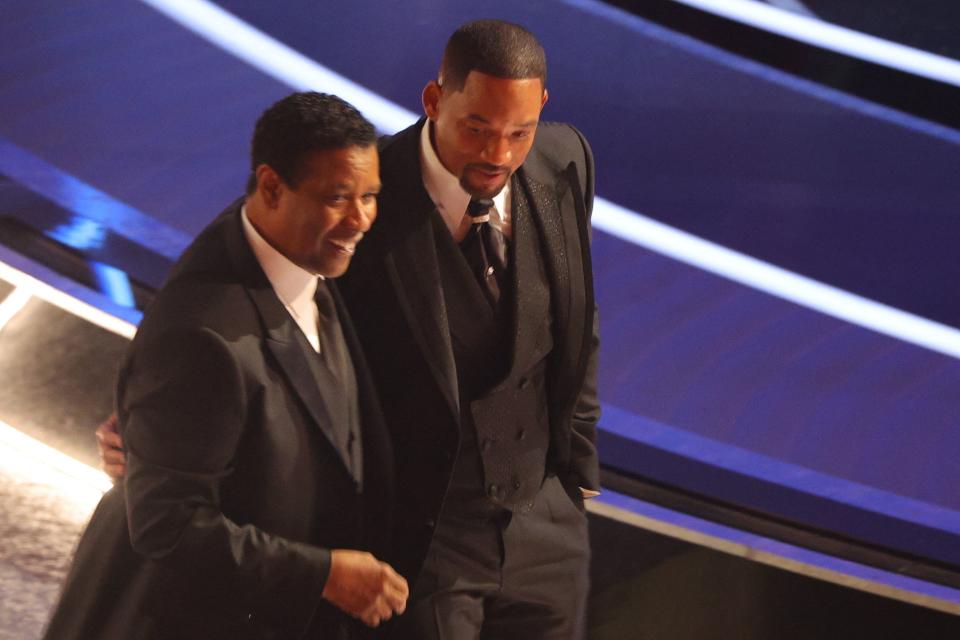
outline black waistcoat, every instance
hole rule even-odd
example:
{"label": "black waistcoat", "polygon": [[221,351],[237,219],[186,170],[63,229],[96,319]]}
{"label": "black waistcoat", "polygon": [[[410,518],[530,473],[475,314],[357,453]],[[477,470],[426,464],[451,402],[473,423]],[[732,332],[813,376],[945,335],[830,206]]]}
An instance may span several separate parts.
{"label": "black waistcoat", "polygon": [[[552,348],[550,290],[542,255],[540,236],[531,216],[529,201],[516,177],[512,183],[512,219],[513,235],[510,245],[509,270],[497,310],[490,307],[459,248],[437,215],[435,234],[444,297],[457,372],[461,411],[460,445],[443,512],[466,517],[486,517],[502,509],[528,511],[544,478],[549,442],[549,416],[546,383],[546,360]],[[525,356],[521,362],[517,357],[518,352]],[[522,340],[525,348],[517,349]]]}
{"label": "black waistcoat", "polygon": [[353,479],[358,492],[362,491],[363,481],[363,469],[362,440],[360,436],[360,417],[356,373],[341,330],[335,331],[343,353],[347,355],[344,363],[343,380],[336,379],[319,354],[315,352],[302,332],[296,331],[297,341],[308,356],[310,371],[317,385],[332,389],[339,389],[338,393],[331,394],[325,405],[327,415],[333,428],[332,432],[337,450],[342,452],[341,459]]}

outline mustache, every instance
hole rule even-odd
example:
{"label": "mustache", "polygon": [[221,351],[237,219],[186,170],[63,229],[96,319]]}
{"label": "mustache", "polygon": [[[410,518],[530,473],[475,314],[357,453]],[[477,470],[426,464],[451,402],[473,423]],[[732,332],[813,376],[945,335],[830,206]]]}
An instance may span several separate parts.
{"label": "mustache", "polygon": [[483,163],[473,163],[466,165],[466,168],[479,170],[491,173],[509,173],[509,168],[505,166],[495,165]]}

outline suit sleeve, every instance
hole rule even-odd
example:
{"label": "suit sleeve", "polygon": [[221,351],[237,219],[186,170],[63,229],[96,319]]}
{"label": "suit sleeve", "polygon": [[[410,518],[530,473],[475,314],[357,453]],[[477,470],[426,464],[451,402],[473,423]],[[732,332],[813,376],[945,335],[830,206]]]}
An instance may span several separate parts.
{"label": "suit sleeve", "polygon": [[[601,412],[597,389],[599,341],[599,324],[597,306],[593,301],[592,318],[588,325],[586,364],[583,381],[574,406],[571,440],[571,467],[580,488],[592,491],[600,491],[598,456],[596,446],[596,431]],[[594,165],[592,152],[584,136],[572,126],[582,149],[582,162],[576,162],[584,206],[585,220],[581,222],[586,228],[583,264],[585,285],[588,289],[590,300],[594,301],[592,266],[589,244],[591,236],[591,220],[594,197]]]}
{"label": "suit sleeve", "polygon": [[227,611],[289,627],[305,627],[318,604],[330,569],[330,550],[284,539],[249,524],[239,524],[226,517],[221,509],[220,488],[229,478],[246,420],[247,396],[239,364],[224,339],[211,330],[191,328],[165,332],[134,343],[134,350],[118,390],[119,412],[127,450],[126,499],[130,540],[135,550],[165,567],[177,588],[195,597],[198,602],[225,602]]}

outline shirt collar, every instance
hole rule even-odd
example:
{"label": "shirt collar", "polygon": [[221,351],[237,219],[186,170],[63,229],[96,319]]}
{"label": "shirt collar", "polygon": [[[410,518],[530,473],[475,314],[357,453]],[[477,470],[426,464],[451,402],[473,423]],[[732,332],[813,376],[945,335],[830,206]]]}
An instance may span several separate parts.
{"label": "shirt collar", "polygon": [[[445,168],[440,160],[432,144],[430,133],[432,121],[427,119],[421,131],[420,142],[420,158],[422,175],[425,189],[454,236],[461,224],[471,197],[460,185],[459,178]],[[505,186],[493,199],[495,212],[501,222],[505,219],[502,214],[505,210],[510,187],[509,179]]]}
{"label": "shirt collar", "polygon": [[244,205],[241,210],[241,216],[245,236],[258,262],[263,270],[276,294],[284,305],[293,309],[304,317],[310,317],[311,311],[319,277],[307,271],[294,263],[268,243],[250,222]]}

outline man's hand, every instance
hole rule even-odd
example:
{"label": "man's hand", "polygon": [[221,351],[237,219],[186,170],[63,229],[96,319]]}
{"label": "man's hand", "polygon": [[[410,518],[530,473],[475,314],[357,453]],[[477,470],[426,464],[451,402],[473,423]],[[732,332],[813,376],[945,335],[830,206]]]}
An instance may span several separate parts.
{"label": "man's hand", "polygon": [[331,569],[322,595],[327,600],[370,627],[376,627],[383,621],[390,619],[394,613],[401,614],[405,609],[408,592],[407,581],[389,565],[378,560],[370,553],[352,550],[336,549],[331,552]]}
{"label": "man's hand", "polygon": [[111,479],[115,483],[121,480],[125,473],[125,455],[123,449],[123,442],[118,430],[116,412],[97,427],[95,431],[103,470]]}

